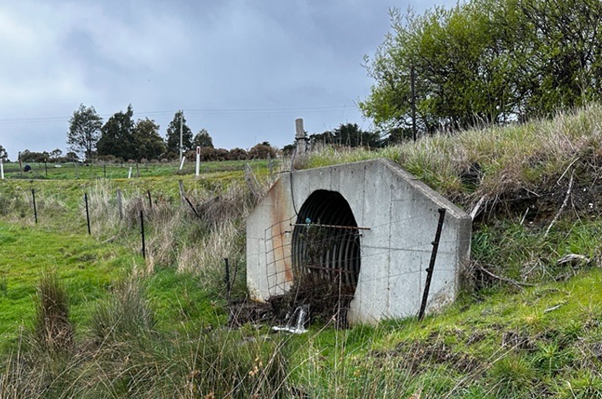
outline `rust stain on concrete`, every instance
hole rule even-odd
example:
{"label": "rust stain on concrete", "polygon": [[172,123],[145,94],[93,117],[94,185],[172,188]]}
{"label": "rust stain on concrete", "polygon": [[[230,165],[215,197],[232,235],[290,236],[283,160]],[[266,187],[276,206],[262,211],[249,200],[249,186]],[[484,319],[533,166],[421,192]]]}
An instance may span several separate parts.
{"label": "rust stain on concrete", "polygon": [[291,252],[291,234],[285,233],[292,228],[289,224],[289,218],[291,217],[286,210],[290,208],[290,193],[282,188],[280,179],[269,192],[273,206],[270,213],[271,221],[270,220],[273,247],[276,266],[278,275],[284,275],[284,283],[293,283],[293,278]]}

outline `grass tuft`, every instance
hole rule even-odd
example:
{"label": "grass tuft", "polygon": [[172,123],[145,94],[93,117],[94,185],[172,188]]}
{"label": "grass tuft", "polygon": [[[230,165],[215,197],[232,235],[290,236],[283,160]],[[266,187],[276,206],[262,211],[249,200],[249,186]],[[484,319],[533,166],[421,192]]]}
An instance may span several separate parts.
{"label": "grass tuft", "polygon": [[38,287],[34,333],[35,341],[40,347],[48,351],[64,351],[72,348],[73,342],[74,329],[69,317],[69,311],[70,307],[69,300],[66,290],[60,283],[56,273],[50,272],[45,272],[41,278]]}

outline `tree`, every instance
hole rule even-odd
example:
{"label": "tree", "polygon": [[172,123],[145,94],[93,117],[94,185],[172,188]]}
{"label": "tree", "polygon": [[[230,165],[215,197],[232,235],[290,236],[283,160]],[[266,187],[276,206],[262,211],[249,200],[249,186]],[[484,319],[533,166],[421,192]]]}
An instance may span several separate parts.
{"label": "tree", "polygon": [[180,154],[180,128],[182,128],[182,150],[185,152],[192,149],[192,132],[186,124],[186,120],[182,111],[177,111],[174,116],[174,118],[169,124],[167,130],[166,144],[168,152],[172,152],[176,154]]}
{"label": "tree", "polygon": [[538,116],[553,114],[559,108],[570,108],[583,105],[591,101],[600,101],[602,97],[602,3],[598,0],[515,0],[518,12],[523,16],[523,24],[530,28],[528,53],[521,71],[524,78],[530,85],[525,88],[530,95],[524,105],[526,114]]}
{"label": "tree", "polygon": [[378,148],[383,146],[383,141],[378,133],[363,131],[357,124],[348,123],[346,124],[342,124],[333,131],[328,131],[318,134],[313,134],[308,137],[312,145],[321,144],[327,145],[334,144],[351,147],[357,147],[362,146],[370,148]]}
{"label": "tree", "polygon": [[100,130],[102,125],[102,118],[96,112],[93,106],[86,107],[81,103],[79,107],[73,114],[69,121],[69,131],[67,134],[67,143],[72,150],[83,154],[86,159],[90,159],[99,139]]}
{"label": "tree", "polygon": [[241,148],[236,147],[236,148],[231,149],[229,152],[228,159],[231,160],[246,160],[248,157],[247,151]]}
{"label": "tree", "polygon": [[57,160],[61,157],[63,151],[58,148],[55,148],[57,149],[51,151],[49,154],[50,160],[56,161]]}
{"label": "tree", "polygon": [[206,129],[202,129],[194,136],[192,144],[193,149],[199,146],[202,148],[207,147],[214,148],[213,142],[211,137],[207,131]]}
{"label": "tree", "polygon": [[144,158],[149,159],[159,159],[166,149],[165,143],[159,133],[159,126],[152,120],[147,118],[143,120],[139,119],[136,123],[133,133],[133,146],[135,157],[135,159],[139,161]]}
{"label": "tree", "polygon": [[31,150],[25,149],[24,151],[20,152],[20,157],[19,159],[23,162],[32,162],[41,163],[46,161],[49,157],[49,153],[45,151],[41,152],[29,151]]}
{"label": "tree", "polygon": [[348,123],[346,124],[341,124],[333,133],[334,142],[343,145],[351,147],[356,147],[363,146],[371,148],[377,148],[382,146],[379,134],[363,131],[361,130],[357,124]]}
{"label": "tree", "polygon": [[116,113],[112,116],[107,121],[101,128],[101,136],[99,140],[97,146],[98,155],[102,156],[107,155],[111,155],[122,158],[124,160],[131,159],[136,157],[133,134],[134,129],[133,114],[133,110],[130,103],[125,113],[121,112]]}
{"label": "tree", "polygon": [[248,159],[267,159],[269,155],[273,159],[276,155],[276,150],[271,146],[269,142],[265,141],[264,142],[257,144],[248,151]]}
{"label": "tree", "polygon": [[8,162],[8,154],[4,147],[1,144],[0,147],[0,159],[4,162]]}
{"label": "tree", "polygon": [[400,136],[406,135],[412,127],[412,75],[414,75],[415,90],[414,94],[418,128],[423,132],[432,132],[439,129],[459,129],[481,124],[503,124],[513,120],[522,120],[554,113],[557,109],[578,106],[588,101],[602,99],[602,2],[595,0],[474,0],[458,5],[449,10],[439,7],[419,15],[410,12],[403,14],[396,9],[391,12],[392,32],[388,34],[372,59],[365,57],[367,72],[375,80],[368,98],[359,103],[364,116],[371,118],[380,130]]}
{"label": "tree", "polygon": [[74,162],[79,160],[79,159],[76,153],[72,151],[66,153],[66,157],[65,157],[68,162]]}

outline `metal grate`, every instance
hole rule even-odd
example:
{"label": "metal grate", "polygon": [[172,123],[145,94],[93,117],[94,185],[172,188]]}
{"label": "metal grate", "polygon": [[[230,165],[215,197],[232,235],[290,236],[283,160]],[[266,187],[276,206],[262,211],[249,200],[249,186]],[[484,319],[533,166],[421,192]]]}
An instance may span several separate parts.
{"label": "metal grate", "polygon": [[355,291],[360,270],[361,259],[360,252],[360,236],[359,231],[364,228],[358,227],[352,211],[348,203],[340,193],[326,190],[318,190],[311,194],[300,209],[293,231],[291,251],[293,271],[296,279],[310,273],[315,273],[320,277],[341,285],[348,290]]}

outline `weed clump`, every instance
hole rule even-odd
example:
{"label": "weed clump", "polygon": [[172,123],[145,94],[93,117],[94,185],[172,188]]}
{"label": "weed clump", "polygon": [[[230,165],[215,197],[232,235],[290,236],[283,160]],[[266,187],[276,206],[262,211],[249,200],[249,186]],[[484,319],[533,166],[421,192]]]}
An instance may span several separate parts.
{"label": "weed clump", "polygon": [[38,288],[37,297],[36,314],[34,332],[35,341],[40,347],[50,351],[61,351],[70,349],[73,344],[73,339],[74,329],[69,318],[69,299],[66,291],[59,281],[55,273],[45,273],[40,280]]}
{"label": "weed clump", "polygon": [[126,341],[147,335],[152,332],[155,324],[154,314],[146,300],[139,284],[136,280],[128,280],[116,289],[111,297],[99,305],[94,312],[91,319],[91,333],[97,344],[102,344],[106,342],[119,342]]}

